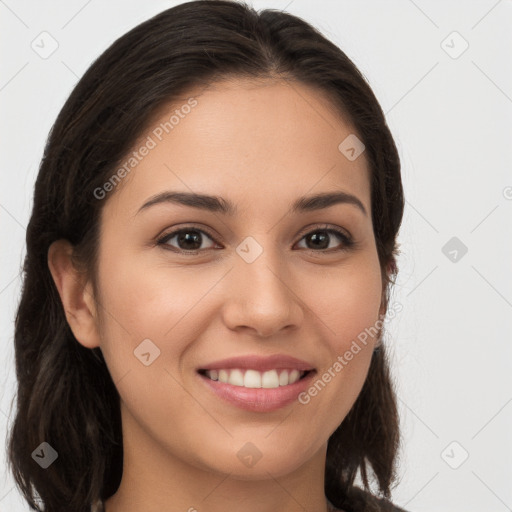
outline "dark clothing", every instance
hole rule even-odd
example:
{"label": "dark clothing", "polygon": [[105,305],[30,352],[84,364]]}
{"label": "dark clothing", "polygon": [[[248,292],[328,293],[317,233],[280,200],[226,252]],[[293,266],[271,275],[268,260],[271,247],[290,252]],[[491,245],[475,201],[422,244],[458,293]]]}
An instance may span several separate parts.
{"label": "dark clothing", "polygon": [[338,507],[333,510],[343,512],[407,512],[406,510],[396,506],[389,501],[383,498],[379,498],[364,490],[354,486],[351,488],[350,497],[347,501],[348,505],[340,506],[340,504],[332,503],[329,501],[334,507]]}

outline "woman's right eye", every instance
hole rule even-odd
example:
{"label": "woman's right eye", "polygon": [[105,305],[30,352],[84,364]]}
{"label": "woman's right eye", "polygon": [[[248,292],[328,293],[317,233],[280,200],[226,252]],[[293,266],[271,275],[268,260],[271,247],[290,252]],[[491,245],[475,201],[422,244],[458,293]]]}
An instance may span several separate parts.
{"label": "woman's right eye", "polygon": [[[171,250],[182,251],[186,253],[197,253],[206,248],[201,248],[201,242],[204,235],[213,242],[214,242],[213,238],[206,232],[200,229],[189,227],[191,228],[181,228],[166,234],[157,241],[158,245],[171,246]],[[178,247],[170,243],[174,239]]]}

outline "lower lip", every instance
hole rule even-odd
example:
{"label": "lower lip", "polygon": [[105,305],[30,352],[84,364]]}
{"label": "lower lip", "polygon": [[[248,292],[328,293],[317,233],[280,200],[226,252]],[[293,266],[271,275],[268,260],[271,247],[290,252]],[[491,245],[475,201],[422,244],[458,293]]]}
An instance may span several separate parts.
{"label": "lower lip", "polygon": [[286,406],[294,402],[297,398],[299,394],[307,389],[313,376],[317,373],[313,370],[308,373],[305,377],[292,384],[275,388],[247,388],[240,386],[235,386],[230,384],[212,380],[205,376],[198,373],[198,375],[207,386],[218,396],[239,408],[255,412],[269,412],[277,410]]}

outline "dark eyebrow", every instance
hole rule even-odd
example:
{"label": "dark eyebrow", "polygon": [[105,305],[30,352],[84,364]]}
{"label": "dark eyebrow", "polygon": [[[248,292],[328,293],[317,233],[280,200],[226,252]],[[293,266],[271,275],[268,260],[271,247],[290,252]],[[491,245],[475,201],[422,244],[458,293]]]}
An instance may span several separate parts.
{"label": "dark eyebrow", "polygon": [[[153,196],[141,206],[136,214],[154,205],[164,203],[173,203],[232,216],[237,213],[237,209],[235,205],[229,201],[221,197],[195,193],[166,191]],[[320,210],[338,204],[350,204],[355,206],[367,215],[366,209],[360,200],[355,196],[345,192],[340,191],[336,192],[326,192],[298,198],[292,205],[290,209],[290,213],[303,213]]]}

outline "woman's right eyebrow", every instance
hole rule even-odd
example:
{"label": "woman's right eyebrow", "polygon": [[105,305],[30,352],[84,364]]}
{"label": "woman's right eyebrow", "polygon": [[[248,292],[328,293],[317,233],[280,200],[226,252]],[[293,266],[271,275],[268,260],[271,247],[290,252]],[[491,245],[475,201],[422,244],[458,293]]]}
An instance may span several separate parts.
{"label": "woman's right eyebrow", "polygon": [[[232,216],[236,215],[237,211],[236,205],[230,201],[218,196],[190,192],[166,191],[157,194],[149,198],[139,209],[135,215],[155,205],[165,203],[171,203],[201,209],[215,213],[219,213]],[[294,201],[288,213],[305,213],[319,210],[331,207],[338,204],[347,204],[355,206],[366,216],[367,212],[362,202],[355,196],[343,191],[330,191],[301,197]]]}

